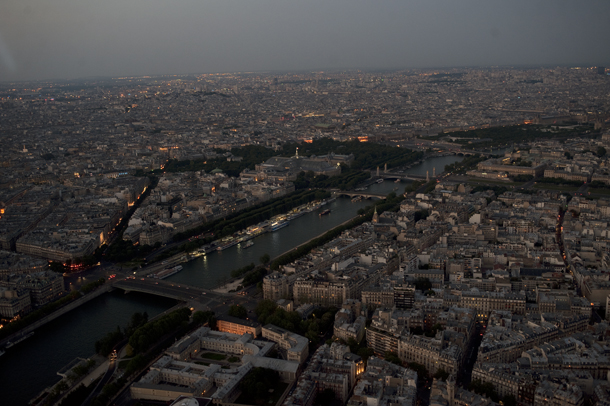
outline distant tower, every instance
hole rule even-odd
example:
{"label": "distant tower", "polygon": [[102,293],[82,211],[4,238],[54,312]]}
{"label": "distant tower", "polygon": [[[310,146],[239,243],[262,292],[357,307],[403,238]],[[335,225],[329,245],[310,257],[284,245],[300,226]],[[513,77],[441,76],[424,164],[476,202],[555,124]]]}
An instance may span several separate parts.
{"label": "distant tower", "polygon": [[380,175],[379,166],[377,167],[376,176],[379,177]]}
{"label": "distant tower", "polygon": [[435,174],[435,167],[433,167],[433,177],[437,176]]}
{"label": "distant tower", "polygon": [[429,182],[429,171],[427,171],[426,174],[426,182]]}
{"label": "distant tower", "polygon": [[378,223],[379,221],[378,214],[376,208],[376,207],[375,205],[374,212],[372,220],[372,223]]}
{"label": "distant tower", "polygon": [[385,163],[384,168],[384,173],[387,173],[387,163]]}
{"label": "distant tower", "polygon": [[298,159],[299,157],[298,152],[298,148],[297,146],[296,151],[295,158]]}

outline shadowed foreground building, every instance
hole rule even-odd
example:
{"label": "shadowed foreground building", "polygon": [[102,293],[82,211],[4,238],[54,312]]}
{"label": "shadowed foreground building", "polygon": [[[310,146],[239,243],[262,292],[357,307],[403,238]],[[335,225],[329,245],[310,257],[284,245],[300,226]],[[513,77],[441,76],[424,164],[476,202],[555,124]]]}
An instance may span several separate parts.
{"label": "shadowed foreground building", "polygon": [[[202,327],[190,335],[184,337],[167,350],[165,355],[158,359],[141,379],[131,385],[130,390],[133,399],[143,399],[157,401],[171,401],[180,396],[190,397],[203,396],[211,399],[215,403],[233,403],[241,393],[239,384],[249,371],[257,367],[267,368],[278,372],[282,381],[289,382],[295,380],[299,367],[299,362],[264,357],[277,345],[272,342],[254,339],[250,334],[239,335],[228,333],[213,331],[206,327]],[[238,366],[237,362],[222,366],[212,363],[205,365],[195,360],[203,350],[234,356],[242,362]]]}

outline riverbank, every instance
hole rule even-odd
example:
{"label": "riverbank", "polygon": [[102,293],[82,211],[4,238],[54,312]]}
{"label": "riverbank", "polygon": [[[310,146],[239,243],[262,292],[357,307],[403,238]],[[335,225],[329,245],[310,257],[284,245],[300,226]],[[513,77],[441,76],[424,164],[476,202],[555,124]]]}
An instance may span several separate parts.
{"label": "riverbank", "polygon": [[111,284],[106,284],[89,293],[60,308],[52,313],[47,315],[31,324],[25,327],[11,335],[0,340],[0,347],[4,347],[9,341],[14,341],[23,336],[30,333],[72,310],[77,308],[82,305],[113,289]]}
{"label": "riverbank", "polygon": [[230,293],[230,291],[235,290],[236,290],[238,286],[240,286],[243,280],[243,278],[239,278],[239,279],[234,280],[227,283],[218,287],[218,288],[213,289],[214,292],[221,293]]}

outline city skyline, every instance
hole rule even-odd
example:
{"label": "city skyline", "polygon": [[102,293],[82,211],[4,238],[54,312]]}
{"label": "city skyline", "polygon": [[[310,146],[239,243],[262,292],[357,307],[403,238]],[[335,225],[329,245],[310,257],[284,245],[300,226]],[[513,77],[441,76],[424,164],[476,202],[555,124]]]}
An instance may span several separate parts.
{"label": "city skyline", "polygon": [[48,4],[32,0],[18,2],[10,0],[0,6],[0,81],[72,79],[100,76],[130,76],[216,72],[439,68],[462,66],[585,66],[610,65],[606,51],[610,43],[610,29],[603,18],[610,14],[610,3],[590,0],[586,6],[565,1],[514,1],[509,4],[492,4],[476,0],[453,2],[443,1],[372,4],[339,0],[329,4],[315,1],[304,4],[292,4],[271,0],[254,2],[184,1],[170,6],[158,1],[131,0],[123,2],[86,3],[64,0]]}

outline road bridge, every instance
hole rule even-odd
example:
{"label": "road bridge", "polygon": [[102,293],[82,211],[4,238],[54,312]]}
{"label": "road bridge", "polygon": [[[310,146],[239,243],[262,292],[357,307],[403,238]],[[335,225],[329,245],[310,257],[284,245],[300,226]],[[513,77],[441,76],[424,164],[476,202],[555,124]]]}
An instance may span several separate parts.
{"label": "road bridge", "polygon": [[390,172],[384,171],[370,170],[371,176],[371,180],[370,184],[373,184],[375,179],[395,179],[416,181],[420,180],[424,180],[427,178],[422,175],[410,174],[402,172]]}
{"label": "road bridge", "polygon": [[118,280],[113,283],[113,287],[129,292],[134,291],[165,297],[186,302],[197,302],[203,305],[209,309],[214,309],[219,310],[219,314],[225,312],[230,304],[239,304],[253,308],[256,304],[255,300],[247,296],[242,296],[232,293],[222,293],[212,290],[193,286],[182,283],[161,280],[153,278],[131,277]]}
{"label": "road bridge", "polygon": [[332,193],[336,196],[344,196],[355,197],[359,196],[365,198],[370,198],[385,199],[387,195],[362,192],[354,191],[336,191]]}
{"label": "road bridge", "polygon": [[132,277],[119,280],[113,283],[113,287],[128,291],[134,291],[156,295],[182,301],[187,301],[206,296],[211,298],[220,299],[233,296],[233,295],[221,293],[211,290],[201,288],[179,283],[152,278],[140,278]]}
{"label": "road bridge", "polygon": [[380,174],[379,173],[378,178],[385,179],[392,179],[409,180],[416,181],[421,180],[425,180],[426,178],[425,176],[421,175],[412,174],[398,173],[385,172]]}

